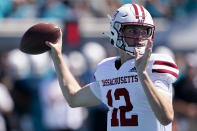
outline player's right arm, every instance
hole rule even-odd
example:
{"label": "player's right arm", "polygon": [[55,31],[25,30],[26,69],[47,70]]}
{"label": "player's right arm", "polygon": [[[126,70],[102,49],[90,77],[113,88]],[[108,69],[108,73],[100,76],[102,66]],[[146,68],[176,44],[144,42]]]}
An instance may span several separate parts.
{"label": "player's right arm", "polygon": [[80,86],[74,77],[71,73],[68,67],[64,61],[62,54],[62,32],[60,38],[57,43],[53,43],[47,42],[46,43],[50,48],[51,46],[51,52],[50,50],[51,57],[54,63],[55,68],[59,83],[60,86],[63,94],[68,103],[71,107],[88,106],[92,106],[100,104],[101,102],[93,93],[90,88],[92,87],[90,86],[97,86],[98,83],[97,82],[91,83],[83,87]]}

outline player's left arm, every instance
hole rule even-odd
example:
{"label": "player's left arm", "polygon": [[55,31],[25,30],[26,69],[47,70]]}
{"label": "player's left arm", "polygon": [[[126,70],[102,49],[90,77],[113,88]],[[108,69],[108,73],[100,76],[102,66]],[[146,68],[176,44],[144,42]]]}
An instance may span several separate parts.
{"label": "player's left arm", "polygon": [[146,69],[148,65],[149,61],[152,51],[153,41],[151,40],[149,40],[143,56],[139,56],[139,54],[135,48],[136,55],[136,59],[135,66],[136,66],[139,78],[144,90],[147,97],[150,105],[155,115],[160,122],[160,123],[164,125],[168,125],[174,118],[174,112],[172,104],[172,100],[170,96],[166,94],[159,91],[155,86],[153,82],[150,78],[146,70]]}

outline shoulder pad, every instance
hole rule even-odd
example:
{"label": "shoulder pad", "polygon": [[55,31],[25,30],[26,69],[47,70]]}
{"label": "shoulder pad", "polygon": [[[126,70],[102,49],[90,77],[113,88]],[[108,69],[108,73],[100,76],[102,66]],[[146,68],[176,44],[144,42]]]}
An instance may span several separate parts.
{"label": "shoulder pad", "polygon": [[114,66],[114,61],[119,57],[111,57],[104,59],[99,63],[98,64],[96,70],[94,74],[94,77],[97,81],[99,77],[100,79],[100,76],[104,76],[103,75],[102,73],[107,71],[112,70],[113,66],[114,68],[113,64]]}
{"label": "shoulder pad", "polygon": [[111,57],[103,59],[100,63],[99,61],[97,68],[98,67],[107,63],[111,63],[110,62],[115,60],[117,57]]}
{"label": "shoulder pad", "polygon": [[175,62],[169,55],[161,54],[153,54],[151,59],[151,66],[150,64],[151,68],[150,67],[151,71],[150,70],[153,79],[159,79],[164,80],[168,82],[170,84],[176,81],[176,80],[178,76],[179,71],[177,66]]}

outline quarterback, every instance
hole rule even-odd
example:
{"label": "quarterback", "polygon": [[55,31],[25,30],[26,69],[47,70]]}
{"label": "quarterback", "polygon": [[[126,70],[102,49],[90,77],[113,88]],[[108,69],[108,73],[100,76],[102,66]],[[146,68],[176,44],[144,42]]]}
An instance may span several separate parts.
{"label": "quarterback", "polygon": [[53,60],[62,92],[65,98],[71,107],[88,106],[94,106],[103,103],[107,105],[109,109],[107,123],[107,131],[172,131],[171,123],[174,117],[174,113],[172,103],[172,84],[176,79],[179,71],[174,61],[170,56],[163,54],[156,54],[152,53],[152,49],[155,27],[151,16],[147,10],[143,6],[136,4],[125,4],[116,11],[110,21],[110,33],[109,35],[111,44],[119,49],[120,55],[115,57],[107,58],[99,63],[95,72],[95,81],[83,87],[80,86],[69,70],[66,64],[64,63],[61,51],[62,49],[62,38],[56,43],[45,42],[51,49],[51,56]]}

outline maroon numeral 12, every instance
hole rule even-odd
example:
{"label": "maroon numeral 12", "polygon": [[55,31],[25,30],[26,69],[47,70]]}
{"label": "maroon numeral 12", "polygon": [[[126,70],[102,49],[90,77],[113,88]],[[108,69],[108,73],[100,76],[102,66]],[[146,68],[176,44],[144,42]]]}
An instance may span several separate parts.
{"label": "maroon numeral 12", "polygon": [[[130,118],[126,118],[126,112],[128,112],[132,111],[133,107],[133,105],[131,103],[129,93],[125,88],[118,88],[120,89],[116,89],[114,93],[115,100],[120,100],[120,96],[123,96],[125,100],[126,104],[126,106],[121,106],[118,108],[114,108],[112,114],[111,122],[111,126],[138,126],[138,115],[131,115],[131,117]],[[111,107],[113,107],[113,102],[111,90],[109,90],[106,96],[108,100],[108,105]],[[117,117],[117,113],[119,109],[120,111],[120,124]]]}

